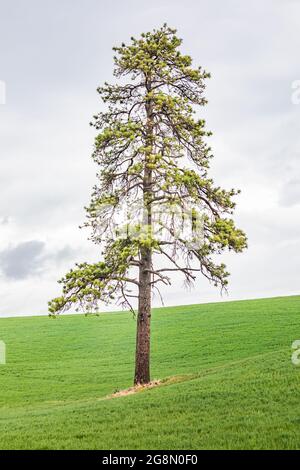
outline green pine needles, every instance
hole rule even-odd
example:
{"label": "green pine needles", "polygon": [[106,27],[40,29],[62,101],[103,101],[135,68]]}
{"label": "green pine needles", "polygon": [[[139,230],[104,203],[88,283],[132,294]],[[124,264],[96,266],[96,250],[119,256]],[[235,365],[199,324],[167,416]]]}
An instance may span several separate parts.
{"label": "green pine needles", "polygon": [[[216,261],[217,256],[225,250],[240,252],[247,247],[246,235],[235,226],[231,216],[235,207],[234,197],[240,192],[233,189],[228,191],[216,186],[208,174],[209,164],[212,157],[211,150],[206,141],[210,134],[205,128],[205,121],[196,117],[196,111],[207,103],[204,94],[206,80],[210,75],[200,67],[193,66],[191,57],[182,53],[180,48],[182,41],[176,35],[176,31],[163,24],[162,28],[141,35],[139,39],[131,38],[131,44],[115,48],[115,84],[105,83],[98,91],[104,104],[104,110],[95,116],[92,124],[97,130],[93,158],[98,168],[98,184],[94,187],[85,225],[90,228],[92,241],[103,248],[103,259],[95,264],[80,263],[62,279],[62,295],[48,303],[50,315],[56,315],[74,306],[87,312],[97,311],[102,303],[119,302],[126,308],[136,311],[135,298],[141,300],[146,287],[150,287],[151,293],[159,289],[159,283],[170,284],[172,272],[180,271],[187,283],[193,283],[198,272],[222,289],[226,288],[229,274],[225,265]],[[191,228],[187,237],[187,227]]]}

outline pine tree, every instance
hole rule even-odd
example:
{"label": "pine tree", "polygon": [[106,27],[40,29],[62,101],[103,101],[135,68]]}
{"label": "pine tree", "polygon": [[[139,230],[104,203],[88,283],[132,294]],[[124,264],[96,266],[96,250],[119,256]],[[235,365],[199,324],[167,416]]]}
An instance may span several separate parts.
{"label": "pine tree", "polygon": [[[193,283],[198,272],[221,289],[226,289],[229,274],[224,264],[216,263],[216,255],[227,249],[240,252],[247,247],[246,235],[236,227],[231,217],[235,205],[233,198],[240,191],[220,189],[207,174],[212,153],[205,140],[211,133],[205,130],[205,121],[197,116],[196,111],[207,103],[204,95],[205,81],[210,75],[200,67],[193,67],[191,57],[180,52],[181,40],[176,35],[176,31],[165,24],[162,28],[141,35],[139,39],[131,38],[131,44],[114,48],[116,84],[105,84],[98,89],[105,107],[104,111],[95,116],[92,124],[97,130],[93,158],[99,169],[98,184],[94,187],[85,225],[91,229],[91,240],[103,248],[102,260],[94,264],[78,264],[60,281],[63,285],[62,296],[49,302],[50,315],[60,314],[74,305],[88,312],[97,311],[101,303],[119,302],[134,313],[137,302],[137,321],[135,385],[150,382],[150,331],[152,294],[159,290],[159,283],[170,284],[172,272],[180,272],[188,284]],[[190,230],[187,237],[187,226]]]}

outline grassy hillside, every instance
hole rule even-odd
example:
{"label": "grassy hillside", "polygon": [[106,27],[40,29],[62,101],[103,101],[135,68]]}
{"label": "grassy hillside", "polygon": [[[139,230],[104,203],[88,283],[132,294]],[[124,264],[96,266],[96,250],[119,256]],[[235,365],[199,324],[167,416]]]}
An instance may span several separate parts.
{"label": "grassy hillside", "polygon": [[99,317],[63,316],[56,320],[43,317],[0,319],[0,338],[7,344],[7,364],[0,367],[0,448],[37,449],[122,449],[281,448],[300,449],[300,369],[291,364],[291,343],[300,337],[300,297],[280,298],[156,309],[153,318],[152,378],[162,379],[176,376],[172,380],[156,388],[120,398],[106,399],[107,395],[131,385],[133,372],[135,325],[131,315],[126,313],[106,314]]}

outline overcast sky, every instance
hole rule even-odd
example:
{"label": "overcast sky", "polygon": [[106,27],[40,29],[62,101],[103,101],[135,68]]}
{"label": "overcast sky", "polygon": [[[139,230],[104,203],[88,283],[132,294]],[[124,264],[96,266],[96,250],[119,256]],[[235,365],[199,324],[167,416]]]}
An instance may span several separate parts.
{"label": "overcast sky", "polygon": [[[247,2],[236,0],[110,0],[0,0],[0,79],[6,83],[6,104],[0,105],[0,316],[13,315],[47,314],[47,300],[61,292],[56,280],[78,261],[98,261],[100,251],[87,240],[88,232],[77,229],[85,219],[84,206],[88,203],[96,172],[91,156],[95,131],[89,125],[92,115],[101,110],[101,103],[95,90],[104,80],[112,81],[112,47],[166,22],[178,30],[178,35],[184,39],[182,50],[192,56],[196,65],[201,65],[213,74],[207,88],[208,107],[202,113],[214,135],[210,140],[215,156],[211,172],[217,184],[226,188],[237,187],[243,190],[237,201],[236,222],[249,236],[249,249],[244,254],[225,256],[231,275],[229,294],[223,300],[299,294],[300,243],[300,106],[292,103],[292,82],[300,79],[300,0],[254,0]],[[192,291],[186,291],[180,279],[163,291],[166,305],[196,303],[222,300],[218,291],[200,277]]]}

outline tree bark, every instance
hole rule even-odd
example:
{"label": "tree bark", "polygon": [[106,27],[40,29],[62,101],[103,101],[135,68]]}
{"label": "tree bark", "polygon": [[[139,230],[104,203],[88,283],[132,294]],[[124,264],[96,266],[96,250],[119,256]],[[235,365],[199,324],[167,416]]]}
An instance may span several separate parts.
{"label": "tree bark", "polygon": [[[150,335],[151,313],[151,280],[152,258],[152,247],[142,246],[140,250],[139,283],[138,313],[137,320],[136,355],[135,384],[145,384],[150,382]],[[147,236],[152,236],[152,215],[151,204],[149,201],[149,194],[151,197],[152,172],[146,164],[144,178],[144,203],[143,228]]]}
{"label": "tree bark", "polygon": [[[135,375],[134,381],[135,385],[140,384],[145,384],[150,382],[150,348],[151,304],[151,280],[152,258],[152,248],[147,246],[141,246],[140,251],[139,284],[138,313],[137,319],[136,352]],[[148,151],[145,157],[143,185],[143,228],[148,236],[152,237],[152,215],[151,200],[153,195],[152,182],[152,171],[148,166],[148,158],[153,152],[154,143],[153,118],[153,104],[151,98],[146,101],[145,109],[147,117],[147,131],[146,144]],[[148,94],[151,90],[151,78],[146,76],[146,87]]]}
{"label": "tree bark", "polygon": [[137,324],[136,347],[136,356],[135,377],[134,381],[135,385],[140,384],[145,384],[150,382],[150,334],[151,312],[151,275],[149,271],[151,267],[151,249],[143,249],[141,255],[141,262],[139,280],[140,284],[139,289],[139,296],[138,309]]}

